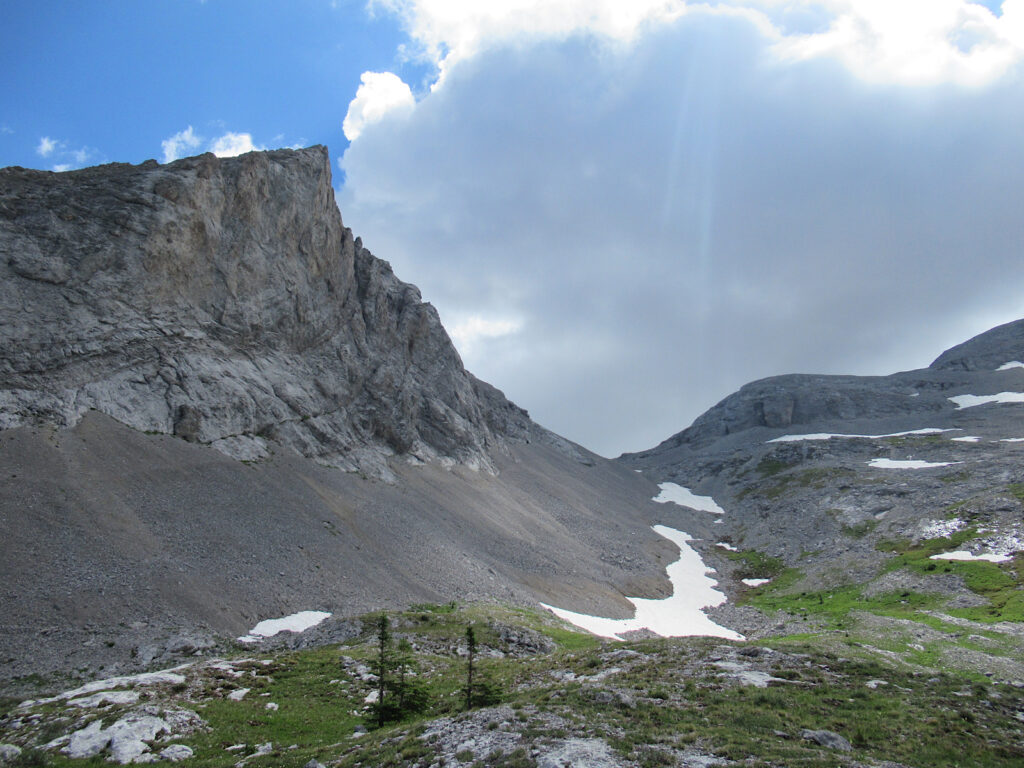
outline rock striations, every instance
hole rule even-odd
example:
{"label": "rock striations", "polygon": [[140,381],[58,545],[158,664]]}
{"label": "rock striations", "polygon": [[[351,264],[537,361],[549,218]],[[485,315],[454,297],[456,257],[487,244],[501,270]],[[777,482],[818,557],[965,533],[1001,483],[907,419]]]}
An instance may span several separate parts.
{"label": "rock striations", "polygon": [[0,170],[0,428],[43,422],[72,427],[91,408],[137,429],[176,435],[246,460],[264,456],[268,439],[332,466],[388,477],[386,457],[397,454],[416,460],[441,459],[490,468],[493,451],[530,430],[527,414],[466,372],[432,305],[423,302],[416,288],[397,279],[387,263],[374,257],[343,224],[334,199],[326,147],[247,154],[224,160],[209,154],[170,163],[114,164],[60,174],[13,168]]}

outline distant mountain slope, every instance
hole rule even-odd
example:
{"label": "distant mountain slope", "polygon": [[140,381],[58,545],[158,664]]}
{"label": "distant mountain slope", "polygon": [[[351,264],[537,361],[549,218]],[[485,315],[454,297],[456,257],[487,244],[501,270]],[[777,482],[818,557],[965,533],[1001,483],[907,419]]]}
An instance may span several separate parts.
{"label": "distant mountain slope", "polygon": [[[807,631],[814,627],[875,628],[860,641],[876,643],[878,630],[897,632],[893,617],[902,611],[915,620],[955,622],[965,620],[1024,622],[1024,355],[1024,320],[990,330],[942,354],[929,368],[879,377],[788,375],[748,383],[695,420],[692,425],[649,450],[620,457],[618,462],[660,483],[674,483],[715,499],[726,511],[708,526],[707,513],[687,512],[679,527],[705,536],[698,546],[745,608],[728,605],[717,614],[745,633]],[[1024,625],[1004,624],[1010,635],[1024,635]],[[991,672],[997,668],[990,657],[978,669]],[[741,579],[770,579],[753,588]],[[838,590],[846,602],[829,607]],[[964,625],[979,633],[986,625]]]}

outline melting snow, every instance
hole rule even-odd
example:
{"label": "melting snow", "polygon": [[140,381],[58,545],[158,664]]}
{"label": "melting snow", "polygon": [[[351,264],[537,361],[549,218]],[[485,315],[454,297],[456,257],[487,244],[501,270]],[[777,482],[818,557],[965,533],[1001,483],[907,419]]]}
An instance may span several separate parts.
{"label": "melting snow", "polygon": [[716,514],[724,514],[725,510],[718,505],[711,496],[697,496],[689,489],[670,482],[659,483],[660,493],[652,500],[659,503],[672,503],[700,511],[710,512]]}
{"label": "melting snow", "polygon": [[738,549],[732,545],[726,542],[717,542],[715,546],[734,552],[738,552]]}
{"label": "melting snow", "polygon": [[317,625],[332,615],[328,612],[318,611],[303,611],[282,618],[260,621],[247,635],[236,638],[239,642],[250,643],[257,642],[263,638],[270,637],[285,631],[299,633]]}
{"label": "melting snow", "polygon": [[952,441],[972,443],[976,443],[980,441],[982,437],[976,436],[964,436],[960,437],[952,438]]}
{"label": "melting snow", "polygon": [[1002,439],[998,441],[1000,442],[1015,443],[1020,442],[1024,442],[1024,438],[1008,438],[1006,439]]}
{"label": "melting snow", "polygon": [[1018,392],[1002,392],[994,395],[986,395],[982,396],[969,394],[950,397],[948,399],[957,405],[958,409],[962,409],[979,406],[990,403],[1020,403],[1024,402],[1024,393]]}
{"label": "melting snow", "polygon": [[768,583],[772,580],[761,578],[745,578],[740,580],[747,586],[754,587],[760,586]]}
{"label": "melting snow", "polygon": [[925,428],[915,430],[877,435],[834,433],[817,433],[793,435],[786,435],[767,441],[768,443],[806,441],[820,441],[835,438],[858,438],[877,439],[915,435],[936,434],[949,431],[957,431],[952,429]]}
{"label": "melting snow", "polygon": [[995,370],[1002,371],[1017,368],[1024,368],[1024,362],[1016,361],[1012,361],[1005,363]]}
{"label": "melting snow", "polygon": [[972,561],[1006,562],[1012,559],[1012,555],[1008,554],[1002,554],[986,553],[975,555],[967,551],[957,551],[937,554],[930,557],[932,560]]}
{"label": "melting snow", "polygon": [[963,463],[961,462],[931,462],[920,460],[896,460],[885,458],[876,458],[867,463],[874,468],[899,469],[919,469],[948,466]]}
{"label": "melting snow", "polygon": [[692,539],[687,533],[657,524],[652,530],[674,542],[680,548],[680,558],[666,568],[674,593],[666,599],[626,598],[636,607],[633,619],[612,619],[582,614],[542,604],[556,615],[596,635],[613,639],[622,639],[623,634],[638,630],[645,629],[665,637],[692,636],[711,636],[734,640],[744,640],[742,635],[716,624],[703,612],[702,608],[718,606],[726,601],[725,595],[714,588],[718,584],[706,575],[707,569],[700,556],[688,543]]}

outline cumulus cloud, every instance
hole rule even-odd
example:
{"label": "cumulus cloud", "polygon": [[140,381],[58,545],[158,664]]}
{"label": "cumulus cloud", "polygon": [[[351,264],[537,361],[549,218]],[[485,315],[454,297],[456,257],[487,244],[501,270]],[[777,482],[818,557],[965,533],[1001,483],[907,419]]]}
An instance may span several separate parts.
{"label": "cumulus cloud", "polygon": [[36,150],[39,155],[43,157],[47,157],[53,154],[54,150],[58,147],[58,142],[48,137],[41,137]]}
{"label": "cumulus cloud", "polygon": [[[993,325],[1024,314],[1024,265],[1018,254],[1024,235],[1015,170],[1024,164],[1018,126],[1024,122],[1024,85],[1006,74],[969,87],[947,66],[944,83],[904,77],[895,61],[885,83],[872,79],[835,51],[781,52],[780,41],[833,34],[843,13],[878,10],[871,4],[764,2],[720,5],[638,24],[630,41],[576,31],[507,44],[480,45],[473,54],[449,64],[443,82],[418,100],[403,120],[367,124],[340,161],[347,178],[338,196],[346,222],[436,305],[462,346],[475,327],[464,318],[519,318],[516,331],[492,336],[464,353],[473,372],[500,387],[545,425],[607,455],[650,447],[749,380],[787,372],[882,373],[924,365],[945,348]],[[1016,1],[1003,5],[1002,21],[1016,11]]]}
{"label": "cumulus cloud", "polygon": [[512,335],[520,331],[524,323],[519,319],[488,317],[476,314],[445,321],[445,325],[452,340],[467,365],[472,365],[488,341]]}
{"label": "cumulus cloud", "polygon": [[859,77],[872,81],[915,85],[951,82],[963,85],[988,84],[1018,64],[1024,56],[1024,0],[1003,0],[999,15],[974,0],[734,0],[703,0],[695,3],[682,0],[493,0],[487,3],[468,3],[463,0],[371,0],[370,6],[397,14],[422,54],[438,64],[441,82],[451,64],[499,46],[528,44],[544,39],[563,39],[576,34],[587,34],[627,43],[655,25],[670,24],[686,13],[744,16],[775,41],[774,55],[790,59],[835,57]]}
{"label": "cumulus cloud", "polygon": [[36,152],[42,157],[57,161],[51,167],[53,171],[60,172],[82,167],[95,162],[98,155],[96,150],[86,147],[75,149],[71,148],[67,141],[44,136],[40,140],[36,147]]}
{"label": "cumulus cloud", "polygon": [[674,0],[631,0],[627,2],[612,0],[492,0],[482,3],[459,0],[371,0],[369,7],[383,9],[396,14],[402,19],[410,36],[425,55],[431,58],[444,69],[456,62],[498,45],[549,38],[563,38],[583,30],[624,41],[632,39],[643,24],[656,20],[666,20],[676,17],[685,10],[685,3]]}
{"label": "cumulus cloud", "polygon": [[247,152],[266,149],[266,147],[255,144],[251,134],[246,132],[227,132],[209,141],[196,133],[190,124],[187,128],[162,141],[163,161],[166,163],[197,152],[201,146],[206,145],[206,151],[211,152],[219,157],[233,157]]}
{"label": "cumulus cloud", "polygon": [[219,157],[233,157],[248,152],[265,149],[265,147],[255,145],[252,138],[251,134],[227,132],[211,142],[209,151]]}
{"label": "cumulus cloud", "polygon": [[782,36],[777,46],[778,54],[799,59],[829,56],[839,59],[855,74],[868,81],[920,85],[948,83],[970,86],[985,85],[1004,75],[1020,62],[1024,52],[1024,0],[1005,0],[999,17],[982,5],[966,0],[821,0],[820,5],[834,14],[827,29],[811,33]]}
{"label": "cumulus cloud", "polygon": [[410,88],[395,74],[388,72],[364,72],[361,77],[361,83],[354,98],[350,103],[343,124],[343,130],[349,141],[355,141],[367,126],[380,121],[389,115],[408,115],[416,104]]}
{"label": "cumulus cloud", "polygon": [[186,129],[179,132],[161,142],[164,163],[168,163],[192,153],[201,145],[202,139],[194,133],[193,127],[189,125]]}

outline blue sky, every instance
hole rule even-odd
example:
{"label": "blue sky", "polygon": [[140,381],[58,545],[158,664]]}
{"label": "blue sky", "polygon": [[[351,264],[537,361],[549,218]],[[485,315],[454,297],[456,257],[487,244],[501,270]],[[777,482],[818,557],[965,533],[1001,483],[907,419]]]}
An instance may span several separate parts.
{"label": "blue sky", "polygon": [[[11,1],[4,4],[4,20],[0,28],[0,65],[6,73],[0,86],[0,164],[47,168],[60,163],[83,165],[72,153],[85,151],[89,164],[114,161],[140,162],[148,158],[162,159],[161,141],[191,125],[195,133],[211,140],[228,132],[249,133],[257,147],[324,143],[340,154],[346,143],[340,126],[364,70],[393,70],[413,82],[426,76],[423,65],[400,61],[397,51],[404,38],[395,15],[366,13],[363,3],[292,0],[287,3],[238,0],[112,0],[108,2]],[[36,151],[43,136],[61,144],[48,158]]]}
{"label": "blue sky", "polygon": [[539,422],[605,455],[651,447],[749,380],[789,372],[879,374],[926,365],[945,348],[1024,312],[1024,0],[488,0],[409,0],[257,2],[7,2],[0,37],[0,164],[55,169],[107,162],[322,143],[331,148],[339,203],[345,223],[437,307],[469,370],[504,390]]}

